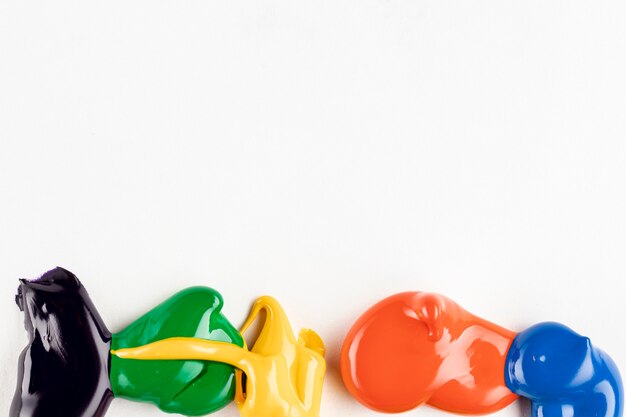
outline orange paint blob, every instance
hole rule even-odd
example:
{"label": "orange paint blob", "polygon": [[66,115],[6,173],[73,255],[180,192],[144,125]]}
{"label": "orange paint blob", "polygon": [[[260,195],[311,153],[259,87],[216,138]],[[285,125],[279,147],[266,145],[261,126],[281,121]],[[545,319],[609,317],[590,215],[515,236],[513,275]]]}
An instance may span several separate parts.
{"label": "orange paint blob", "polygon": [[344,382],[350,393],[363,404],[377,411],[393,413],[406,411],[426,403],[443,410],[464,414],[485,414],[502,409],[518,397],[506,387],[504,377],[505,359],[515,333],[471,314],[449,299],[441,295],[419,292],[404,292],[384,299],[365,312],[355,323],[347,335],[341,351],[341,371]]}

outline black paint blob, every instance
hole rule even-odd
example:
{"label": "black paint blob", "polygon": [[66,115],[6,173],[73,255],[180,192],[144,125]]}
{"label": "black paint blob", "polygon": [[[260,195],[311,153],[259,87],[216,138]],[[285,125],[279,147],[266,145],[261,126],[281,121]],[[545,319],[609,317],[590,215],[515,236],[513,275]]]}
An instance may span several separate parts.
{"label": "black paint blob", "polygon": [[25,327],[29,334],[29,344],[20,355],[17,387],[10,411],[10,417],[99,417],[104,415],[113,397],[109,380],[109,353],[111,336],[81,283],[75,275],[63,268],[56,268],[44,274],[41,278],[34,280],[21,280],[15,302],[25,315]]}

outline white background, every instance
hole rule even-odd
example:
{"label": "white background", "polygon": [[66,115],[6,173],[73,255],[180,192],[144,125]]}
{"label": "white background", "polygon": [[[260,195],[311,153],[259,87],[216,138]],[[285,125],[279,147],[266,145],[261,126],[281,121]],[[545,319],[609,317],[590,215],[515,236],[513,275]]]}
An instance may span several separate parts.
{"label": "white background", "polygon": [[[255,297],[267,293],[279,298],[296,328],[312,327],[327,341],[329,369],[320,416],[376,416],[348,396],[337,372],[341,339],[357,315],[380,298],[402,290],[428,290],[446,294],[471,311],[516,331],[541,320],[558,320],[589,336],[626,370],[625,290],[626,268],[626,4],[622,1],[444,1],[440,0],[198,1],[0,2],[0,313],[2,320],[0,414],[7,413],[15,384],[17,357],[26,342],[22,316],[12,300],[18,277],[34,277],[57,264],[74,271],[85,284],[110,329],[117,331],[175,291],[194,284],[210,285],[223,293],[227,317],[239,327]],[[115,400],[107,417],[163,415],[153,406]],[[423,406],[407,415],[444,416],[441,412]],[[514,405],[496,415],[521,416],[522,406]],[[237,416],[232,405],[214,416]]]}

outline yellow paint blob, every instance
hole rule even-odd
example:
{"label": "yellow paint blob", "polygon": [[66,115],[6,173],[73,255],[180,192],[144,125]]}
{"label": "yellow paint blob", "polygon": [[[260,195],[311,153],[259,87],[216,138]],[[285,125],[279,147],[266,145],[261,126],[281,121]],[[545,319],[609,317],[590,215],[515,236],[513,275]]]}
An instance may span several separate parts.
{"label": "yellow paint blob", "polygon": [[322,339],[311,329],[303,329],[296,340],[286,315],[279,303],[273,297],[263,296],[255,302],[249,315],[241,330],[242,335],[258,317],[260,312],[265,312],[266,316],[258,337],[250,350],[232,344],[193,338],[169,338],[139,347],[122,349],[110,353],[124,359],[155,360],[206,360],[227,363],[239,369],[237,373],[237,387],[235,399],[242,417],[317,417],[319,413],[324,375],[326,367],[324,357],[325,349]]}

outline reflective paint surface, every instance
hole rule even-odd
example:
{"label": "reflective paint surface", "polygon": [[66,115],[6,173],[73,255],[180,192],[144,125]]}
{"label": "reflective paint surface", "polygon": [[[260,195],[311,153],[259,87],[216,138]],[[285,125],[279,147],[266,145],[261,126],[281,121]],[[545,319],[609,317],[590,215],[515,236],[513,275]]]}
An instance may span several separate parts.
{"label": "reflective paint surface", "polygon": [[242,417],[318,417],[325,369],[324,353],[325,349],[321,338],[311,330],[303,330],[296,340],[284,311],[277,301],[270,297],[261,297],[254,305],[250,314],[242,329],[243,334],[249,325],[257,319],[259,313],[265,312],[266,317],[258,337],[250,350],[226,343],[206,341],[190,338],[172,338],[134,348],[117,350],[112,352],[124,361],[133,362],[129,359],[158,360],[172,360],[179,359],[210,360],[231,364],[242,371],[238,375],[236,401]]}
{"label": "reflective paint surface", "polygon": [[84,288],[74,274],[62,268],[56,268],[44,274],[41,278],[34,280],[21,280],[16,297],[16,302],[25,315],[25,326],[29,336],[29,343],[19,357],[17,389],[9,413],[10,417],[99,417],[104,415],[113,396],[109,382],[108,360],[111,335],[105,326]]}
{"label": "reflective paint surface", "polygon": [[535,325],[517,335],[511,347],[507,358],[506,381],[511,390],[532,400],[532,417],[560,417],[564,416],[579,417],[620,417],[623,411],[623,386],[619,372],[614,362],[606,353],[592,345],[589,339],[558,323],[548,322]]}
{"label": "reflective paint surface", "polygon": [[504,376],[505,358],[515,333],[473,315],[449,299],[440,295],[420,292],[407,292],[394,295],[381,301],[363,314],[355,323],[345,338],[341,353],[341,371],[344,382],[350,393],[358,400],[372,409],[384,412],[402,412],[426,403],[446,411],[468,414],[482,414],[500,410],[518,397],[506,387]]}
{"label": "reflective paint surface", "polygon": [[[206,361],[176,360],[147,362],[123,360],[113,355],[111,361],[111,383],[115,396],[133,400],[150,402],[167,412],[189,415],[204,415],[221,408],[233,400],[235,392],[235,370],[231,365]],[[217,291],[206,287],[192,287],[177,293],[132,323],[122,331],[113,335],[112,349],[116,349],[144,345],[155,341],[172,337],[192,337],[243,346],[243,338],[221,312],[223,305],[222,297]]]}
{"label": "reflective paint surface", "polygon": [[[258,298],[239,333],[222,314],[223,300],[217,291],[204,287],[195,287],[179,292],[112,337],[80,282],[71,272],[57,267],[36,280],[21,280],[15,301],[24,314],[30,342],[19,358],[17,387],[9,417],[103,417],[114,395],[154,403],[165,411],[191,415],[205,415],[222,407],[234,399],[243,417],[318,417],[326,367],[324,342],[313,330],[304,329],[296,340],[284,310],[277,301],[269,296]],[[403,412],[425,403],[444,410],[464,414],[483,414],[503,409],[520,395],[531,399],[533,417],[621,417],[623,412],[623,383],[614,361],[585,337],[558,323],[541,323],[517,334],[471,314],[443,295],[410,291],[388,297],[365,312],[346,335],[340,357],[341,375],[351,395],[370,408],[384,412]],[[259,334],[248,351],[242,336],[257,319],[262,320]]]}

